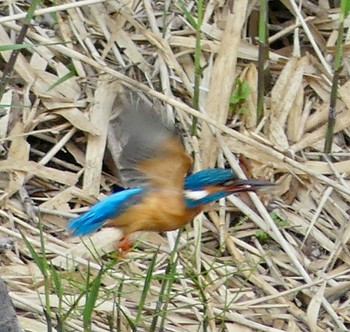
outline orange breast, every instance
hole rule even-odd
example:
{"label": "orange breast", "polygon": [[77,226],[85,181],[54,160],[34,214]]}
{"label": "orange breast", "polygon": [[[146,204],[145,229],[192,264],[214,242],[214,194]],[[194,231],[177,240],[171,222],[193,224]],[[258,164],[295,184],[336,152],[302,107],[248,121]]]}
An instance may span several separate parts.
{"label": "orange breast", "polygon": [[140,203],[127,209],[126,212],[110,221],[109,225],[121,228],[126,235],[137,231],[169,231],[177,229],[185,225],[192,220],[192,218],[200,212],[203,208],[199,207],[192,209],[186,208],[182,191],[173,189],[173,190],[150,191]]}

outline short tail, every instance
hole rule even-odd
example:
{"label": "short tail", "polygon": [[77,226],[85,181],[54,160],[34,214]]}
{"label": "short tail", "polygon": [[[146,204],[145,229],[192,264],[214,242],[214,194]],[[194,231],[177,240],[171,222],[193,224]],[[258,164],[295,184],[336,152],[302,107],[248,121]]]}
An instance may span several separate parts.
{"label": "short tail", "polygon": [[94,214],[90,210],[80,216],[69,221],[67,226],[68,230],[72,231],[72,235],[75,236],[82,236],[88,234],[97,230],[102,226],[106,219],[104,218],[96,218]]}
{"label": "short tail", "polygon": [[68,230],[70,230],[74,236],[81,236],[86,235],[99,229],[104,223],[107,219],[115,217],[119,215],[123,212],[126,207],[139,201],[136,199],[139,193],[144,190],[141,188],[133,188],[116,193],[100,201],[94,205],[85,213],[76,218],[69,221],[67,225]]}

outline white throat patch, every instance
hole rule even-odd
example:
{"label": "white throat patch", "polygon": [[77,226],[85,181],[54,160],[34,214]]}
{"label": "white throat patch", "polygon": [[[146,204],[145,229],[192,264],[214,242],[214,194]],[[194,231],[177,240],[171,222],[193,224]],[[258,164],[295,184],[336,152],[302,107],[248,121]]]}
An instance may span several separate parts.
{"label": "white throat patch", "polygon": [[184,196],[189,199],[196,200],[198,200],[203,198],[209,195],[209,192],[206,190],[196,190],[198,191],[185,190],[184,192]]}

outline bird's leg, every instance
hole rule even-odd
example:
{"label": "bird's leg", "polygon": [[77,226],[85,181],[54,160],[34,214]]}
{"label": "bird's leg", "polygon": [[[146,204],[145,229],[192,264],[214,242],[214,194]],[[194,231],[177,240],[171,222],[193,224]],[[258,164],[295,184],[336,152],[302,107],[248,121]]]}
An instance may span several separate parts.
{"label": "bird's leg", "polygon": [[128,252],[129,252],[133,245],[132,241],[128,238],[128,236],[124,234],[120,239],[118,245],[118,249],[119,257],[125,257]]}

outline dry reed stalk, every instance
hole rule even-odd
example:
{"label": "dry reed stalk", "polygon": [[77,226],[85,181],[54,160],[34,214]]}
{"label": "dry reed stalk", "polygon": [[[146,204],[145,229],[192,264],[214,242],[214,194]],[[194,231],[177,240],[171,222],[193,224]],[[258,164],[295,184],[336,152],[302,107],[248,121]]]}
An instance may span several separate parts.
{"label": "dry reed stalk", "polygon": [[[249,175],[274,181],[278,184],[265,193],[229,197],[210,207],[181,235],[174,275],[167,274],[172,249],[177,235],[172,233],[167,240],[158,234],[137,234],[138,247],[104,274],[93,318],[92,331],[109,331],[108,319],[115,314],[120,331],[129,331],[143,295],[149,265],[158,250],[142,314],[142,328],[149,331],[163,285],[172,276],[165,325],[165,331],[192,331],[205,327],[215,331],[320,331],[347,330],[350,325],[349,302],[346,297],[349,287],[349,249],[350,228],[348,224],[349,174],[349,76],[346,48],[337,104],[337,120],[332,160],[322,156],[331,81],[329,59],[333,56],[339,19],[338,8],[316,6],[311,2],[304,2],[298,7],[294,1],[283,1],[279,11],[272,8],[270,65],[273,78],[272,87],[265,101],[266,116],[257,124],[256,112],[258,47],[250,42],[255,39],[253,18],[257,2],[235,1],[233,13],[228,0],[221,3],[209,1],[204,9],[200,43],[202,48],[201,65],[200,112],[189,106],[194,92],[194,69],[195,31],[178,3],[136,2],[89,0],[38,9],[25,43],[29,45],[16,61],[12,80],[0,103],[4,106],[0,119],[1,154],[0,167],[1,234],[14,238],[14,249],[1,254],[0,274],[8,284],[22,327],[41,332],[46,328],[43,311],[45,296],[42,274],[23,242],[19,229],[39,253],[41,240],[37,222],[39,217],[43,224],[48,261],[55,267],[64,285],[64,312],[80,295],[77,283],[83,283],[88,270],[94,278],[109,259],[119,232],[105,228],[84,241],[70,237],[64,229],[67,219],[86,210],[90,204],[110,193],[112,185],[119,182],[114,173],[101,172],[105,147],[117,155],[120,143],[108,123],[112,114],[119,107],[112,102],[127,89],[137,90],[140,96],[162,104],[168,120],[176,119],[182,130],[186,147],[195,156],[195,170],[216,164],[222,167],[228,164],[241,177]],[[10,15],[0,18],[0,44],[10,46],[21,27],[18,20],[26,15],[17,4],[0,4]],[[250,95],[239,105],[242,114],[230,114],[229,103],[237,76],[250,86]],[[74,317],[65,321],[68,330],[83,331],[82,322]],[[190,136],[191,116],[199,118],[200,138]],[[53,309],[58,310],[61,300],[51,288],[48,298]],[[197,18],[194,3],[183,1],[190,15]],[[0,55],[6,63],[9,59],[11,50],[3,50]],[[56,13],[57,24],[53,24],[48,13]],[[67,64],[73,64],[75,72],[71,77]],[[235,155],[244,155],[246,163],[240,163]]]}

